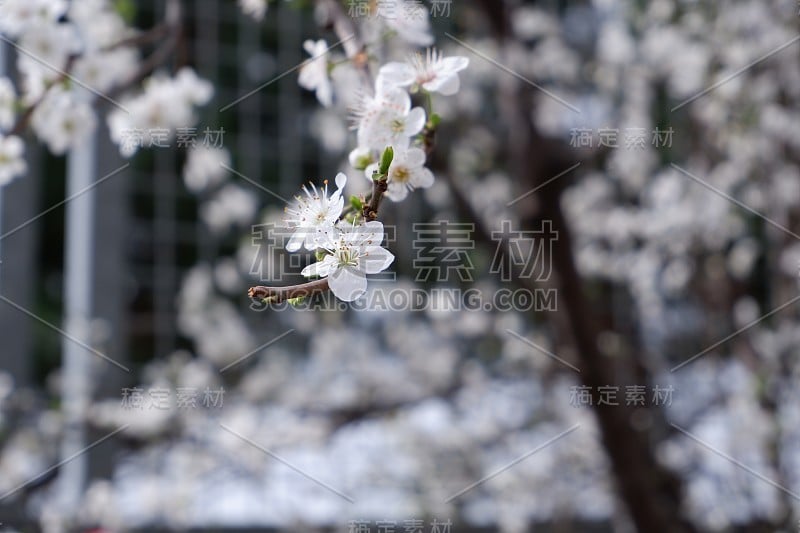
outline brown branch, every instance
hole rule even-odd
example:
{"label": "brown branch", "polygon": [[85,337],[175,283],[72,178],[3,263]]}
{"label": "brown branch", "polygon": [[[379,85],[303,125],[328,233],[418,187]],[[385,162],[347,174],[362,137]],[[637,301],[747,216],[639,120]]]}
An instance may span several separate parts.
{"label": "brown branch", "polygon": [[[119,84],[111,89],[104,98],[98,96],[94,98],[93,105],[98,104],[101,99],[111,100],[118,95],[139,82],[165,62],[176,46],[181,27],[179,17],[179,12],[174,7],[168,15],[168,20],[143,33],[123,39],[105,48],[105,52],[125,46],[148,44],[157,40],[165,35],[170,37],[142,63],[137,71],[124,82]],[[8,135],[21,135],[27,128],[35,109],[40,105],[47,93],[46,89],[41,97],[23,110]],[[81,56],[71,55],[59,76],[48,88],[63,82],[71,77],[70,72],[75,62]]]}
{"label": "brown branch", "polygon": [[426,155],[426,160],[433,153],[436,143],[436,135],[437,127],[429,117],[429,118],[422,132],[422,148]]}
{"label": "brown branch", "polygon": [[[656,460],[652,447],[666,432],[655,423],[652,430],[637,430],[632,424],[634,409],[627,405],[602,406],[597,403],[599,387],[619,385],[636,375],[636,370],[644,370],[649,381],[650,375],[633,357],[611,360],[602,353],[597,344],[600,330],[592,310],[594,306],[584,289],[584,281],[577,270],[570,228],[561,209],[562,182],[543,187],[546,179],[564,169],[564,149],[559,150],[544,139],[529,118],[532,113],[531,104],[537,96],[533,90],[509,79],[497,94],[507,129],[509,153],[512,174],[522,190],[537,186],[537,203],[533,198],[516,206],[522,230],[537,226],[537,221],[549,220],[558,236],[558,245],[553,247],[551,260],[559,285],[559,309],[563,305],[575,347],[582,383],[592,391],[594,413],[599,426],[602,443],[609,458],[619,491],[637,531],[673,533],[695,531],[694,526],[682,516],[680,479]],[[493,0],[482,0],[483,6],[502,49],[510,36],[510,20],[506,3]],[[660,414],[658,408],[650,407],[652,415]],[[530,277],[521,283],[536,285]]]}
{"label": "brown branch", "polygon": [[35,102],[26,108],[22,112],[12,128],[7,135],[20,135],[27,129],[34,111],[44,98],[44,95]]}
{"label": "brown branch", "polygon": [[320,294],[329,291],[328,278],[324,278],[306,283],[283,287],[256,286],[248,289],[248,295],[251,299],[265,301],[266,300],[270,303],[281,303],[290,299],[305,297],[310,297],[316,294]]}
{"label": "brown branch", "polygon": [[137,47],[153,43],[167,35],[172,28],[169,24],[163,22],[145,31],[137,33],[128,37],[123,38],[103,48],[103,51],[110,51],[125,47]]}
{"label": "brown branch", "polygon": [[51,87],[63,82],[69,77],[69,72],[78,56],[71,54],[68,58],[63,72],[60,72],[58,78],[54,81],[45,89],[40,97],[23,111],[7,135],[21,135],[28,126],[35,109],[39,106],[46,96]]}
{"label": "brown branch", "polygon": [[173,25],[167,25],[169,29],[173,30],[165,41],[141,63],[138,69],[126,80],[110,90],[108,95],[110,99],[118,96],[132,86],[137,84],[153,72],[160,66],[165,63],[177,46],[180,30],[180,23]]}
{"label": "brown branch", "polygon": [[388,182],[386,176],[384,176],[377,180],[373,179],[373,189],[369,203],[364,206],[362,210],[362,215],[367,222],[376,220],[377,218],[379,208],[384,194],[388,187]]}

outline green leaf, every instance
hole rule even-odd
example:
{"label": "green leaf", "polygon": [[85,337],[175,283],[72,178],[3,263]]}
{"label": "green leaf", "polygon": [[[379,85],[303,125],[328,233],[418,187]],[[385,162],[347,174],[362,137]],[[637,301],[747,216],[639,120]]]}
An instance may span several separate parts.
{"label": "green leaf", "polygon": [[350,203],[354,210],[361,211],[363,208],[363,203],[360,198],[354,195],[353,194],[350,198]]}
{"label": "green leaf", "polygon": [[[379,167],[379,173],[384,176],[387,175],[394,156],[393,148],[389,145],[383,152],[381,156]],[[376,179],[374,175],[373,174],[373,179]]]}
{"label": "green leaf", "polygon": [[288,300],[287,301],[291,306],[296,307],[300,305],[305,299],[307,297],[303,296],[298,296],[300,297],[286,299]]}

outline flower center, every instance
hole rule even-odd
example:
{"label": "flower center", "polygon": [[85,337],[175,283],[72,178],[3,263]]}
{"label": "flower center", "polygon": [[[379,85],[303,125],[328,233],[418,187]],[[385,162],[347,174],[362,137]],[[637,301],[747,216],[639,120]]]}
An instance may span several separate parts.
{"label": "flower center", "polygon": [[422,85],[436,79],[437,75],[433,70],[426,69],[418,73],[417,80],[416,80],[419,85]]}
{"label": "flower center", "polygon": [[393,180],[401,183],[405,183],[409,180],[410,176],[410,170],[406,167],[402,166],[400,167],[396,167],[392,172],[392,178]]}
{"label": "flower center", "polygon": [[338,249],[336,253],[336,257],[341,267],[342,266],[357,266],[357,262],[358,256],[357,252],[353,250],[348,246],[343,246]]}
{"label": "flower center", "polygon": [[404,121],[401,119],[395,119],[391,121],[390,127],[393,133],[398,134],[402,133],[404,131],[405,127]]}

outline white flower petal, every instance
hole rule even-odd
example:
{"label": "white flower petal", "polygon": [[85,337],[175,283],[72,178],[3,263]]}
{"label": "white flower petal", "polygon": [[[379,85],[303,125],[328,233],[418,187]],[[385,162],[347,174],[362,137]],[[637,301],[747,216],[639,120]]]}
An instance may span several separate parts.
{"label": "white flower petal", "polygon": [[404,200],[408,194],[408,187],[404,184],[396,182],[389,182],[385,195],[393,201],[398,202]]}
{"label": "white flower petal", "polygon": [[349,162],[352,167],[356,169],[361,168],[366,161],[367,165],[371,164],[374,159],[372,152],[369,148],[359,146],[351,151],[348,157]]}
{"label": "white flower petal", "polygon": [[306,266],[301,272],[301,274],[307,277],[317,276],[321,278],[328,277],[332,272],[338,268],[338,263],[334,257],[330,255],[326,255],[323,260]]}
{"label": "white flower petal", "polygon": [[319,248],[331,249],[335,248],[335,243],[339,237],[340,233],[339,229],[332,225],[324,225],[317,228],[314,237],[314,241]]}
{"label": "white flower petal", "polygon": [[384,270],[393,262],[394,258],[393,254],[381,246],[368,246],[365,250],[365,254],[360,261],[360,265],[367,274],[376,274]]}
{"label": "white flower petal", "polygon": [[285,249],[290,252],[294,252],[299,250],[303,244],[306,238],[306,232],[301,228],[294,232],[287,243]]}
{"label": "white flower petal", "polygon": [[335,183],[338,189],[340,190],[344,188],[347,181],[347,177],[344,173],[340,172],[336,175],[335,179]]}
{"label": "white flower petal", "polygon": [[366,274],[352,267],[339,267],[328,276],[329,287],[337,298],[348,302],[356,300],[366,292],[367,285]]}
{"label": "white flower petal", "polygon": [[434,176],[432,172],[428,169],[424,167],[413,173],[410,179],[410,183],[413,187],[418,188],[427,188],[432,186],[434,182]]}
{"label": "white flower petal", "polygon": [[468,57],[458,56],[453,56],[441,59],[441,66],[442,70],[446,72],[453,73],[460,71],[468,67],[469,61]]}
{"label": "white flower petal", "polygon": [[452,95],[457,93],[460,87],[460,81],[457,74],[452,74],[454,75],[441,76],[430,82],[423,84],[423,88],[431,92],[438,92],[443,95],[447,96]]}
{"label": "white flower petal", "polygon": [[333,92],[332,86],[327,80],[323,83],[320,83],[317,87],[315,93],[318,100],[325,108],[332,106]]}
{"label": "white flower petal", "polygon": [[390,86],[399,87],[403,87],[409,85],[415,81],[416,76],[415,71],[411,66],[406,63],[400,62],[390,62],[381,67],[378,74],[381,83],[385,83]]}
{"label": "white flower petal", "polygon": [[369,233],[378,234],[382,234],[383,230],[383,222],[376,220],[372,220],[359,225],[355,226],[354,231],[364,234]]}
{"label": "white flower petal", "polygon": [[423,129],[426,121],[426,115],[424,110],[420,106],[415,108],[411,109],[406,119],[404,134],[408,137],[415,135]]}
{"label": "white flower petal", "polygon": [[376,96],[378,107],[383,108],[389,108],[402,115],[407,114],[411,108],[411,99],[409,95],[405,90],[383,85],[384,86],[376,86]]}
{"label": "white flower petal", "polygon": [[414,147],[407,150],[404,155],[404,161],[406,166],[411,167],[419,167],[423,166],[426,160],[426,156],[424,150]]}
{"label": "white flower petal", "polygon": [[305,266],[301,272],[302,275],[306,277],[320,277],[320,271],[322,266],[322,262],[318,262]]}
{"label": "white flower petal", "polygon": [[342,213],[344,205],[344,198],[341,196],[342,190],[340,189],[335,191],[331,197],[325,222],[328,224],[332,224],[339,219]]}

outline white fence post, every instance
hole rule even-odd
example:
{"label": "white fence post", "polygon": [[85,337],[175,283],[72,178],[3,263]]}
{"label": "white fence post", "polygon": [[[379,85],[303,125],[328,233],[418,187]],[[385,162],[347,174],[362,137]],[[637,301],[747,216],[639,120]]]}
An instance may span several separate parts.
{"label": "white fence post", "polygon": [[[95,130],[83,143],[69,152],[67,170],[67,198],[83,190],[87,190],[66,204],[65,243],[64,310],[66,329],[70,336],[87,345],[91,345],[90,323],[92,314],[93,284],[95,190],[91,187],[96,178],[96,152],[97,134]],[[65,519],[73,518],[85,489],[88,461],[88,457],[82,453],[86,446],[85,416],[91,397],[91,353],[72,340],[64,338],[62,342],[62,405],[65,427],[60,453],[62,462],[76,456],[61,466],[58,478],[58,500]]]}

